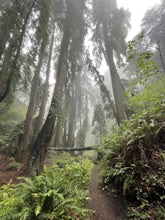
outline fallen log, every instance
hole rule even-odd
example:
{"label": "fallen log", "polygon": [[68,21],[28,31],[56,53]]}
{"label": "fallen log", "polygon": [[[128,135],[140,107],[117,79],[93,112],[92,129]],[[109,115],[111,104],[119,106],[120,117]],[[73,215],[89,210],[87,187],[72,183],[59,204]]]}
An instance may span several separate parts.
{"label": "fallen log", "polygon": [[98,146],[90,146],[88,147],[74,148],[54,148],[52,147],[48,148],[49,150],[62,151],[83,151],[94,150],[98,150]]}

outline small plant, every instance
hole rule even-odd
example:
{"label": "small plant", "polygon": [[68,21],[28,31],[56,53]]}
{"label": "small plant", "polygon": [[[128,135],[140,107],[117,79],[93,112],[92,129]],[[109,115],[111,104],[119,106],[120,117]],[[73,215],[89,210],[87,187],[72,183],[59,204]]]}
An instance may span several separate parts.
{"label": "small plant", "polygon": [[22,164],[19,163],[15,161],[13,161],[9,163],[7,168],[10,170],[20,170],[22,168]]}
{"label": "small plant", "polygon": [[[67,158],[68,165],[64,160],[63,165],[61,159],[55,164],[45,168],[45,170],[42,175],[37,176],[33,178],[23,178],[24,182],[16,185],[10,184],[10,183],[1,187],[0,192],[0,207],[2,207],[0,211],[0,219],[5,220],[29,220],[33,219],[37,220],[57,220],[61,219],[66,220],[72,220],[76,219],[83,220],[89,211],[89,210],[85,208],[85,203],[88,198],[87,188],[89,183],[90,174],[92,166],[92,162],[85,160],[75,159],[69,156],[70,160]],[[66,156],[62,156],[63,159]]]}
{"label": "small plant", "polygon": [[165,211],[165,196],[164,198],[165,190],[165,152],[164,148],[165,140],[165,128],[164,124],[165,118],[165,112],[164,108],[165,102],[164,98],[165,96],[165,92],[163,83],[165,79],[162,79],[162,82],[158,82],[153,85],[148,87],[140,94],[134,97],[130,101],[130,106],[132,106],[134,113],[128,121],[123,122],[122,126],[115,131],[105,142],[101,148],[101,151],[103,155],[102,168],[102,182],[103,188],[107,189],[110,187],[114,187],[125,200],[128,208],[128,217],[132,220],[147,220],[156,219],[163,220]]}

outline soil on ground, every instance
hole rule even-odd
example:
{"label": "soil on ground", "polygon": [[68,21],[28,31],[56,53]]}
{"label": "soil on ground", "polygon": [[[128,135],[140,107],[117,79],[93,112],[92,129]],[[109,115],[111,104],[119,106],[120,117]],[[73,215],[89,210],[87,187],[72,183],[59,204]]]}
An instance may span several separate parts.
{"label": "soil on ground", "polygon": [[[18,170],[18,167],[14,166],[15,161],[14,158],[9,158],[8,156],[1,154],[0,155],[0,186],[10,181],[13,183],[17,183],[22,181],[18,179],[18,177],[23,175],[24,171],[23,170],[21,166]],[[10,165],[14,164],[13,165],[13,166]]]}
{"label": "soil on ground", "polygon": [[109,191],[110,192],[103,192],[101,189],[101,188],[98,183],[99,181],[99,167],[98,165],[94,167],[93,172],[90,183],[89,190],[90,199],[88,203],[88,208],[94,210],[94,213],[89,215],[87,219],[88,220],[125,220],[127,219],[124,213],[124,207],[122,203],[120,198],[115,196],[114,194]]}
{"label": "soil on ground", "polygon": [[[98,183],[99,179],[99,166],[95,166],[93,170],[89,188],[90,199],[88,203],[88,208],[94,211],[95,212],[91,214],[85,219],[88,220],[126,220],[123,209],[123,205],[120,199],[119,198],[114,196],[113,193],[109,192],[103,192],[100,187]],[[14,162],[15,162],[13,158],[9,158],[9,157],[2,154],[0,154],[0,186],[10,181],[14,182],[12,183],[17,183],[22,181],[18,179],[19,176],[23,176],[24,172],[23,168],[19,169],[15,169],[9,165]]]}

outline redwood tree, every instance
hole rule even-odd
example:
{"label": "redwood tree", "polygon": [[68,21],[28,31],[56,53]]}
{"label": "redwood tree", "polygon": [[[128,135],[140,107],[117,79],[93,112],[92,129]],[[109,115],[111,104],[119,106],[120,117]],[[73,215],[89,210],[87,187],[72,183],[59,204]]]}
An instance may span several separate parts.
{"label": "redwood tree", "polygon": [[97,44],[95,50],[99,56],[101,52],[104,56],[106,61],[109,68],[110,73],[112,82],[112,86],[114,95],[116,111],[118,119],[117,120],[120,124],[122,120],[127,119],[125,105],[124,103],[125,101],[124,91],[116,66],[114,57],[116,57],[118,61],[120,61],[123,53],[126,48],[125,39],[127,34],[127,30],[129,26],[129,21],[128,23],[129,16],[128,12],[124,11],[124,9],[119,9],[117,5],[116,0],[93,0],[93,18],[94,30],[93,39]]}
{"label": "redwood tree", "polygon": [[[48,114],[48,115],[45,122],[43,127],[38,136],[34,144],[33,152],[32,153],[29,159],[33,156],[32,163],[32,164],[36,166],[36,168],[39,172],[43,170],[43,164],[50,142],[53,135],[54,127],[57,123],[58,115],[61,110],[61,102],[63,94],[63,89],[66,78],[66,66],[68,55],[68,51],[72,37],[76,34],[78,30],[84,30],[85,23],[84,19],[84,11],[86,8],[86,2],[84,1],[77,0],[75,1],[71,0],[69,1],[65,1],[64,4],[64,8],[62,16],[62,19],[64,19],[62,23],[62,30],[63,34],[58,62],[57,70],[56,75],[56,82],[52,100]],[[86,32],[84,31],[82,32],[83,36]],[[65,16],[64,14],[65,11]]]}
{"label": "redwood tree", "polygon": [[49,7],[50,7],[49,3],[45,3],[46,2],[41,2],[41,8],[39,20],[41,22],[39,28],[39,29],[36,33],[38,37],[38,41],[41,42],[39,46],[39,49],[38,60],[34,76],[33,78],[31,90],[29,103],[26,115],[26,117],[24,125],[24,132],[23,136],[22,141],[20,144],[20,149],[18,150],[17,157],[17,161],[21,161],[26,163],[27,159],[28,150],[30,138],[32,127],[34,113],[35,111],[38,94],[39,88],[40,74],[45,54],[45,51],[47,43],[47,39],[48,33],[47,35],[49,20],[49,11],[50,11]]}
{"label": "redwood tree", "polygon": [[51,62],[53,50],[54,38],[55,24],[53,28],[52,35],[50,45],[48,58],[47,65],[46,73],[46,77],[43,90],[42,95],[41,105],[39,111],[39,113],[36,124],[35,133],[38,134],[42,127],[44,119],[45,112],[46,110],[46,106],[48,98],[49,90],[49,80],[50,76]]}
{"label": "redwood tree", "polygon": [[22,57],[20,62],[21,52],[21,51],[23,47],[23,41],[25,37],[27,29],[27,27],[30,21],[32,12],[35,6],[35,4],[37,0],[31,0],[27,1],[19,2],[15,0],[10,4],[8,4],[8,7],[2,13],[0,19],[0,59],[2,62],[2,67],[0,71],[0,80],[2,84],[2,86],[6,88],[5,89],[1,95],[0,93],[0,102],[1,102],[6,98],[8,94],[12,94],[15,90],[15,89],[18,84],[19,80],[23,77],[20,70],[23,61]]}

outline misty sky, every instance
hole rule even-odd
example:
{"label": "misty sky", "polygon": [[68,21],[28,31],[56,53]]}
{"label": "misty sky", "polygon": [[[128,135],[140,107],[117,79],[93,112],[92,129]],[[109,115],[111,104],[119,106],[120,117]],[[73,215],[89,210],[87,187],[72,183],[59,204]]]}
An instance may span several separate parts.
{"label": "misty sky", "polygon": [[140,27],[141,21],[144,16],[144,15],[147,10],[148,9],[154,5],[161,2],[159,1],[161,0],[137,0],[139,1],[133,0],[117,0],[117,2],[120,7],[125,7],[123,8],[129,9],[132,15],[131,16],[131,23],[132,27],[129,33],[128,40],[130,40],[140,31]]}

